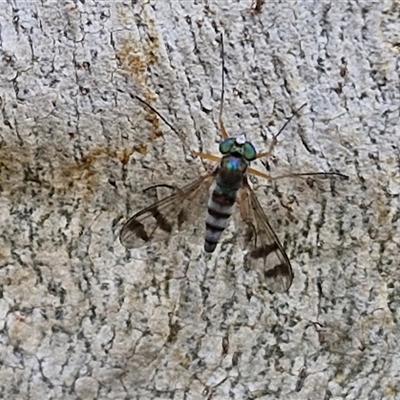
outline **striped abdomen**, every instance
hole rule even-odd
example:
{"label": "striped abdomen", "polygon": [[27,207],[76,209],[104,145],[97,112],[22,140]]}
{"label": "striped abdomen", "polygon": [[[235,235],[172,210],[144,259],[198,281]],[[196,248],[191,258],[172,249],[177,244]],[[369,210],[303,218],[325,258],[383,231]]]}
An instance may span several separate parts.
{"label": "striped abdomen", "polygon": [[237,190],[232,190],[226,191],[217,184],[212,192],[207,204],[206,228],[204,248],[206,252],[211,253],[213,252],[217,245],[223,232],[228,225],[230,216],[232,215],[234,204],[236,200]]}

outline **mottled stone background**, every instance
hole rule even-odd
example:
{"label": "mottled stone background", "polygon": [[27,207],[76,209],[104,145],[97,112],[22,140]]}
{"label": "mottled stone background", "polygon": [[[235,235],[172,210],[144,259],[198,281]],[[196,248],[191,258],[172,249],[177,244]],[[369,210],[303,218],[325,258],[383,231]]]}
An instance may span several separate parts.
{"label": "mottled stone background", "polygon": [[[8,0],[0,5],[0,137],[0,398],[11,399],[400,399],[400,359],[399,214],[400,4],[396,1],[332,1],[266,2],[254,11],[251,0],[234,1],[24,2]],[[256,163],[256,167],[275,176],[286,172],[341,171],[351,179],[258,181],[257,192],[274,229],[287,250],[296,276],[288,294],[252,293],[258,278],[242,266],[243,255],[230,229],[212,258],[201,254],[201,232],[175,239],[169,245],[126,251],[117,240],[123,221],[150,201],[142,195],[142,188],[159,182],[182,185],[204,172],[203,163],[186,156],[178,136],[131,94],[143,96],[183,134],[192,148],[217,153],[221,76],[220,31],[225,36],[226,95],[224,119],[230,135],[247,134],[259,150],[265,149],[273,136],[298,106],[308,104],[283,132],[269,164]]]}

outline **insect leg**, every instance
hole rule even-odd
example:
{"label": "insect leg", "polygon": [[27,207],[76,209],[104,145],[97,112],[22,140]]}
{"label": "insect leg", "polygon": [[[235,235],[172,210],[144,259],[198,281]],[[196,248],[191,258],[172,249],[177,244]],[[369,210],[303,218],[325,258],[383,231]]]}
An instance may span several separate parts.
{"label": "insect leg", "polygon": [[209,161],[216,162],[220,162],[221,158],[222,157],[220,157],[210,154],[198,152],[193,152],[193,155],[200,158],[205,159]]}
{"label": "insect leg", "polygon": [[223,114],[224,93],[225,84],[224,77],[225,62],[224,57],[224,46],[223,35],[221,32],[221,50],[222,68],[221,75],[222,73],[221,81],[222,79],[221,96],[221,100],[219,116],[219,123],[221,134],[222,139],[224,140],[229,138],[229,136],[224,125],[222,116]]}
{"label": "insect leg", "polygon": [[306,106],[306,103],[305,103],[300,107],[290,116],[276,135],[274,135],[273,139],[267,151],[266,152],[258,153],[257,155],[257,159],[262,158],[269,157],[272,153],[274,148],[277,143],[277,139],[278,137],[290,122],[294,116],[298,114],[301,109]]}
{"label": "insect leg", "polygon": [[317,177],[326,178],[330,176],[337,176],[342,178],[346,180],[350,178],[349,177],[343,174],[334,172],[320,172],[298,173],[290,173],[277,176],[273,177],[269,175],[255,169],[249,167],[248,171],[250,174],[269,180],[277,180],[285,178],[300,177],[308,177],[312,176]]}

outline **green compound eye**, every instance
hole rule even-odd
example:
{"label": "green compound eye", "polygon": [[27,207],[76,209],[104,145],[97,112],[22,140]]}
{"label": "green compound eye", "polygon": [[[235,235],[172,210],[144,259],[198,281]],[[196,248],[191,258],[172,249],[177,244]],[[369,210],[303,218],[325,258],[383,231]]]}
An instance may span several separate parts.
{"label": "green compound eye", "polygon": [[230,138],[225,140],[220,143],[219,148],[220,153],[224,154],[228,154],[230,152],[232,148],[235,143],[235,139],[234,138]]}
{"label": "green compound eye", "polygon": [[247,142],[243,145],[243,154],[244,158],[248,161],[252,161],[257,158],[257,153],[254,147],[251,143]]}

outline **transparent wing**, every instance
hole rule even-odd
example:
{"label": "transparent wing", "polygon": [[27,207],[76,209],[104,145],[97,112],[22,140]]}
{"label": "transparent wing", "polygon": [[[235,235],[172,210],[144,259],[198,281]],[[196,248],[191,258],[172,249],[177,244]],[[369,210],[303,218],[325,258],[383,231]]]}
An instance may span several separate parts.
{"label": "transparent wing", "polygon": [[207,200],[210,187],[214,180],[216,171],[210,174],[203,176],[167,197],[138,212],[129,219],[122,228],[120,234],[120,242],[127,248],[135,248],[143,246],[151,241],[157,242],[167,239],[176,233],[180,232],[193,226],[200,215],[205,216]]}
{"label": "transparent wing", "polygon": [[260,275],[263,281],[263,285],[270,290],[276,292],[283,292],[288,290],[291,285],[293,277],[292,269],[288,258],[283,248],[274,232],[269,224],[267,217],[262,208],[254,192],[245,178],[242,188],[238,191],[238,204],[242,221],[238,223],[237,229],[243,248],[247,250],[245,258],[245,263],[256,270]]}

